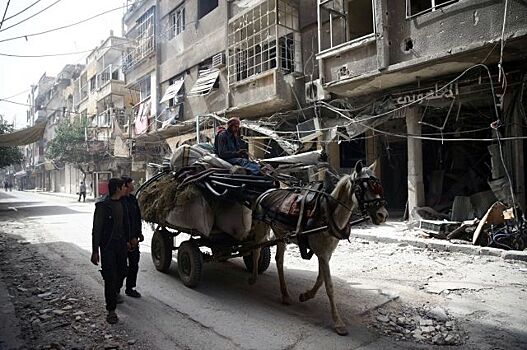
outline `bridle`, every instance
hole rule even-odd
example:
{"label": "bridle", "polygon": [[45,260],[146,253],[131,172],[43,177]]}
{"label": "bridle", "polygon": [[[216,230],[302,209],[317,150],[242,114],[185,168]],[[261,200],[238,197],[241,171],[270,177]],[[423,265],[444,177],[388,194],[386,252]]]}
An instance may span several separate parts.
{"label": "bridle", "polygon": [[[381,183],[379,179],[374,176],[368,176],[370,177],[362,178],[352,179],[353,189],[358,202],[358,205],[362,215],[367,215],[367,213],[371,208],[378,209],[387,204],[384,198],[384,191]],[[368,191],[374,195],[379,196],[378,198],[368,199],[365,198]]]}

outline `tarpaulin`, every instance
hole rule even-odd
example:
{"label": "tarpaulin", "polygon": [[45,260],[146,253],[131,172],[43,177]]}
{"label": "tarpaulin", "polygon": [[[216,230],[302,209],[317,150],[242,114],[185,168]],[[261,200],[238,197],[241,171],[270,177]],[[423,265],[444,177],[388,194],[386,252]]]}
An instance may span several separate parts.
{"label": "tarpaulin", "polygon": [[9,133],[4,134],[0,134],[0,147],[19,146],[27,145],[35,142],[43,138],[43,136],[47,121],[36,124],[33,126],[20,130]]}

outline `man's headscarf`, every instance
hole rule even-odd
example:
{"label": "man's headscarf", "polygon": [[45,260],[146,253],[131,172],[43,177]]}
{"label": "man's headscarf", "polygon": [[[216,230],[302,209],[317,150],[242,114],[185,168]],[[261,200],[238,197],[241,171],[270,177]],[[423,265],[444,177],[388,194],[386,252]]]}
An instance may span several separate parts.
{"label": "man's headscarf", "polygon": [[232,125],[240,126],[240,119],[236,117],[234,117],[230,118],[227,122],[227,127],[234,126]]}

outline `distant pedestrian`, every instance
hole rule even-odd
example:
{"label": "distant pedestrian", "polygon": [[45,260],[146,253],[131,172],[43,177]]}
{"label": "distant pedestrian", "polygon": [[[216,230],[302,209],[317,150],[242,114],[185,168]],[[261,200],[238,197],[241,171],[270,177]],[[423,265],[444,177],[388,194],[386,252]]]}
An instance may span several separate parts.
{"label": "distant pedestrian", "polygon": [[128,255],[128,271],[126,279],[126,285],[125,294],[131,297],[139,298],[142,295],[136,290],[137,276],[139,268],[140,253],[139,248],[139,243],[145,239],[142,233],[142,226],[140,209],[136,197],[132,193],[134,190],[134,181],[132,178],[125,176],[120,177],[124,183],[124,193],[122,198],[126,214],[127,214],[125,220],[128,219]]}
{"label": "distant pedestrian", "polygon": [[9,181],[8,183],[8,187],[10,192],[12,191],[13,186],[12,182]]}
{"label": "distant pedestrian", "polygon": [[108,181],[109,194],[103,201],[96,203],[93,221],[92,238],[92,249],[91,262],[96,265],[101,262],[101,271],[104,281],[104,292],[106,304],[106,308],[108,312],[106,319],[108,323],[113,324],[118,323],[118,317],[115,311],[118,301],[118,292],[121,287],[126,274],[127,244],[127,230],[125,224],[125,213],[121,198],[125,191],[123,188],[123,182],[121,179],[113,178]]}
{"label": "distant pedestrian", "polygon": [[4,182],[3,181],[5,191],[7,192],[8,190],[9,185],[7,179],[5,179]]}
{"label": "distant pedestrian", "polygon": [[84,182],[82,180],[80,183],[79,191],[79,195],[78,202],[80,202],[82,196],[83,199],[83,202],[85,202],[86,196],[86,186]]}

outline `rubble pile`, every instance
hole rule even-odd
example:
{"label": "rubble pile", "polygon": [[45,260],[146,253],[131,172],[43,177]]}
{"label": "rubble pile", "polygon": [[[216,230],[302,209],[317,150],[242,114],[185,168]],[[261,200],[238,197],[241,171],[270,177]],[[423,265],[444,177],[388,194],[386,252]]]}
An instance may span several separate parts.
{"label": "rubble pile", "polygon": [[465,334],[460,328],[457,322],[451,318],[445,310],[438,306],[433,307],[425,306],[417,309],[403,308],[400,304],[398,308],[379,308],[373,316],[372,325],[386,335],[393,337],[401,341],[412,341],[425,344],[444,345],[460,345],[464,343],[465,339]]}
{"label": "rubble pile", "polygon": [[101,295],[93,296],[87,295],[85,291],[75,286],[73,278],[58,273],[59,269],[54,267],[52,261],[38,254],[36,249],[26,242],[16,240],[0,230],[0,273],[15,307],[16,317],[19,321],[22,339],[29,349],[126,349],[138,341],[128,337],[126,333],[122,328],[108,325],[104,320],[105,313],[101,286]]}

